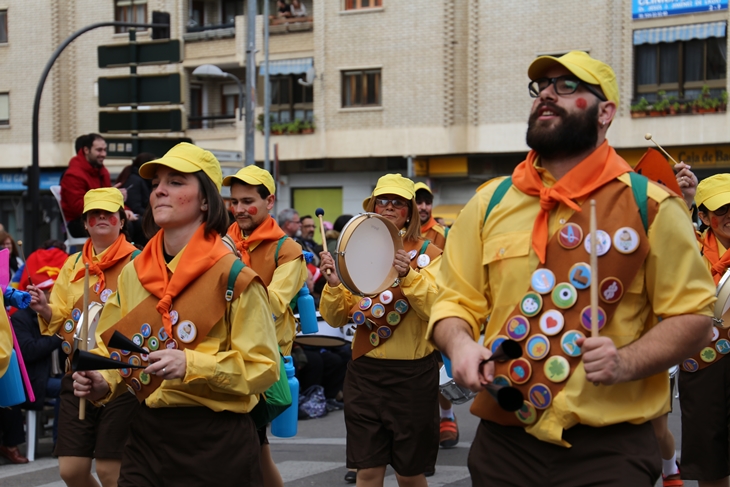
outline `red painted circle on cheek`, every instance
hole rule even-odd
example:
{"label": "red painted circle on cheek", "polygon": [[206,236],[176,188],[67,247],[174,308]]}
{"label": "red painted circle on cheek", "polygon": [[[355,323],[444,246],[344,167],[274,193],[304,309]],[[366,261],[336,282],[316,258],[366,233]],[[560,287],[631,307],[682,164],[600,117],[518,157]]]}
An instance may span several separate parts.
{"label": "red painted circle on cheek", "polygon": [[250,215],[254,216],[258,214],[258,208],[254,206],[251,206],[247,208],[247,213]]}
{"label": "red painted circle on cheek", "polygon": [[88,219],[88,223],[90,227],[94,227],[95,226],[97,222],[97,218],[93,216],[90,216]]}
{"label": "red painted circle on cheek", "polygon": [[400,217],[406,217],[409,211],[407,207],[398,209],[397,210]]}
{"label": "red painted circle on cheek", "polygon": [[577,108],[581,109],[585,109],[587,107],[587,103],[585,99],[581,97],[578,97],[575,103]]}
{"label": "red painted circle on cheek", "polygon": [[118,217],[116,216],[111,216],[109,219],[109,221],[112,226],[116,226],[118,222]]}

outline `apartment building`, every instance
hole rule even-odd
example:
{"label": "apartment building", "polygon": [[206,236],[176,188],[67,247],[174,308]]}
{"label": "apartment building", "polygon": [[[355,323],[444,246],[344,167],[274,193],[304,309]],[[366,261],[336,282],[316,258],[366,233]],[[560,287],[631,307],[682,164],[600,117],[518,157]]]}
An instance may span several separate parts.
{"label": "apartment building", "polygon": [[[508,173],[524,158],[526,122],[532,101],[527,90],[527,66],[536,56],[582,49],[613,66],[622,91],[618,114],[608,133],[609,140],[630,163],[636,163],[649,143],[643,136],[648,132],[676,158],[688,161],[704,176],[730,168],[730,128],[727,110],[727,0],[678,1],[614,0],[572,0],[503,2],[487,0],[302,0],[307,16],[289,20],[263,18],[263,0],[256,0],[257,117],[262,115],[264,71],[271,76],[272,158],[276,147],[280,208],[292,206],[307,214],[322,206],[331,221],[342,213],[356,213],[382,173],[411,171],[416,179],[429,181],[434,189],[437,211],[449,217],[484,180]],[[246,7],[244,0],[0,0],[0,105],[0,222],[19,228],[22,205],[22,168],[30,163],[30,114],[37,80],[51,52],[66,36],[85,25],[106,20],[150,20],[152,10],[171,12],[171,37],[183,40],[184,60],[181,64],[140,68],[140,72],[180,71],[184,81],[186,128],[184,135],[220,155],[227,172],[236,170],[244,152],[244,124],[238,120],[238,85],[230,80],[201,79],[191,73],[201,65],[212,64],[244,81],[245,77]],[[40,136],[43,188],[55,181],[69,160],[76,135],[98,130],[97,77],[128,72],[96,68],[96,45],[127,42],[127,34],[107,28],[89,32],[74,42],[56,63],[43,93]],[[264,137],[256,131],[255,159],[264,163]],[[263,24],[269,23],[270,63],[265,65]],[[107,160],[113,174],[130,161]],[[316,75],[310,86],[305,82],[309,70]],[[276,15],[276,2],[270,2],[271,14]],[[149,33],[138,32],[140,42]]]}

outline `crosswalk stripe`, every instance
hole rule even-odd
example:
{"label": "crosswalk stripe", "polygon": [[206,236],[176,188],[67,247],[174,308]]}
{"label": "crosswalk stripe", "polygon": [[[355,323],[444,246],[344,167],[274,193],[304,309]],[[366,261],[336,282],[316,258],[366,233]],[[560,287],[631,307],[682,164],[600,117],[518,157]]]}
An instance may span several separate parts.
{"label": "crosswalk stripe", "polygon": [[[437,465],[435,474],[427,479],[429,487],[440,487],[469,477],[469,472],[467,467],[451,466],[443,466]],[[383,487],[398,487],[397,477],[393,474],[386,477],[384,482]]]}
{"label": "crosswalk stripe", "polygon": [[14,464],[3,465],[0,471],[0,479],[33,472],[44,469],[58,466],[58,460],[54,458],[44,458],[25,464],[12,465]]}
{"label": "crosswalk stripe", "polygon": [[289,482],[339,468],[344,469],[344,462],[330,462],[298,461],[285,461],[276,464],[284,482]]}
{"label": "crosswalk stripe", "polygon": [[[346,438],[302,438],[298,437],[288,438],[280,438],[269,436],[268,438],[271,445],[311,445],[334,446],[346,446]],[[457,444],[455,448],[463,448],[468,449],[471,447],[471,443],[462,441]]]}

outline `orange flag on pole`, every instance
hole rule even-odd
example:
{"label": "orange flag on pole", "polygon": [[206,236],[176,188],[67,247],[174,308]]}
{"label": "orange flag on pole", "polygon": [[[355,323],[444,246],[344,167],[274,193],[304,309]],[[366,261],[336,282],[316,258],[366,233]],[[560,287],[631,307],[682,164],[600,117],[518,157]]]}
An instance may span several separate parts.
{"label": "orange flag on pole", "polygon": [[674,172],[670,164],[662,153],[652,148],[648,148],[646,152],[642,157],[637,165],[634,167],[634,171],[658,183],[663,185],[677,194],[682,195],[681,190],[676,180]]}

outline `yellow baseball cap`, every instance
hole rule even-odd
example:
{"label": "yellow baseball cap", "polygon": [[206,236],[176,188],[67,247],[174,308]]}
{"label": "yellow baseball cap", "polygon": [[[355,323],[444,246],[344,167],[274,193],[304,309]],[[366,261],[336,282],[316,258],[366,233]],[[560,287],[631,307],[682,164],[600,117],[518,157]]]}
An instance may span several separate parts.
{"label": "yellow baseball cap", "polygon": [[419,182],[414,184],[414,192],[416,192],[419,190],[425,190],[431,194],[433,195],[431,188],[423,182]]}
{"label": "yellow baseball cap", "polygon": [[559,64],[563,66],[581,80],[587,83],[600,86],[607,100],[614,101],[618,106],[619,102],[619,90],[614,71],[610,66],[600,61],[593,58],[583,51],[571,51],[561,57],[543,56],[539,57],[533,61],[528,69],[528,75],[531,80],[535,80],[544,76],[545,72],[552,66]]}
{"label": "yellow baseball cap", "polygon": [[408,200],[413,200],[415,197],[415,190],[413,181],[398,174],[388,174],[379,178],[378,182],[370,197],[366,198],[363,202],[363,207],[367,212],[367,207],[371,199],[374,197],[385,194],[394,194],[402,197]]}
{"label": "yellow baseball cap", "polygon": [[714,211],[723,206],[730,203],[730,174],[719,174],[708,177],[702,180],[697,187],[695,198],[695,202],[698,207],[704,205],[710,211]]}
{"label": "yellow baseball cap", "polygon": [[124,199],[122,194],[117,188],[109,187],[89,190],[84,196],[84,204],[83,213],[96,209],[104,210],[113,213],[117,212],[124,207]]}
{"label": "yellow baseball cap", "polygon": [[156,165],[163,165],[182,173],[194,173],[202,170],[213,182],[219,190],[221,189],[222,174],[219,162],[214,155],[210,152],[192,144],[183,142],[176,145],[171,149],[161,158],[144,163],[139,170],[140,176],[147,179],[153,179]]}
{"label": "yellow baseball cap", "polygon": [[235,175],[225,177],[223,180],[223,186],[232,186],[233,180],[236,179],[253,186],[262,185],[266,187],[270,194],[275,195],[276,186],[272,175],[267,171],[253,164],[240,169]]}

